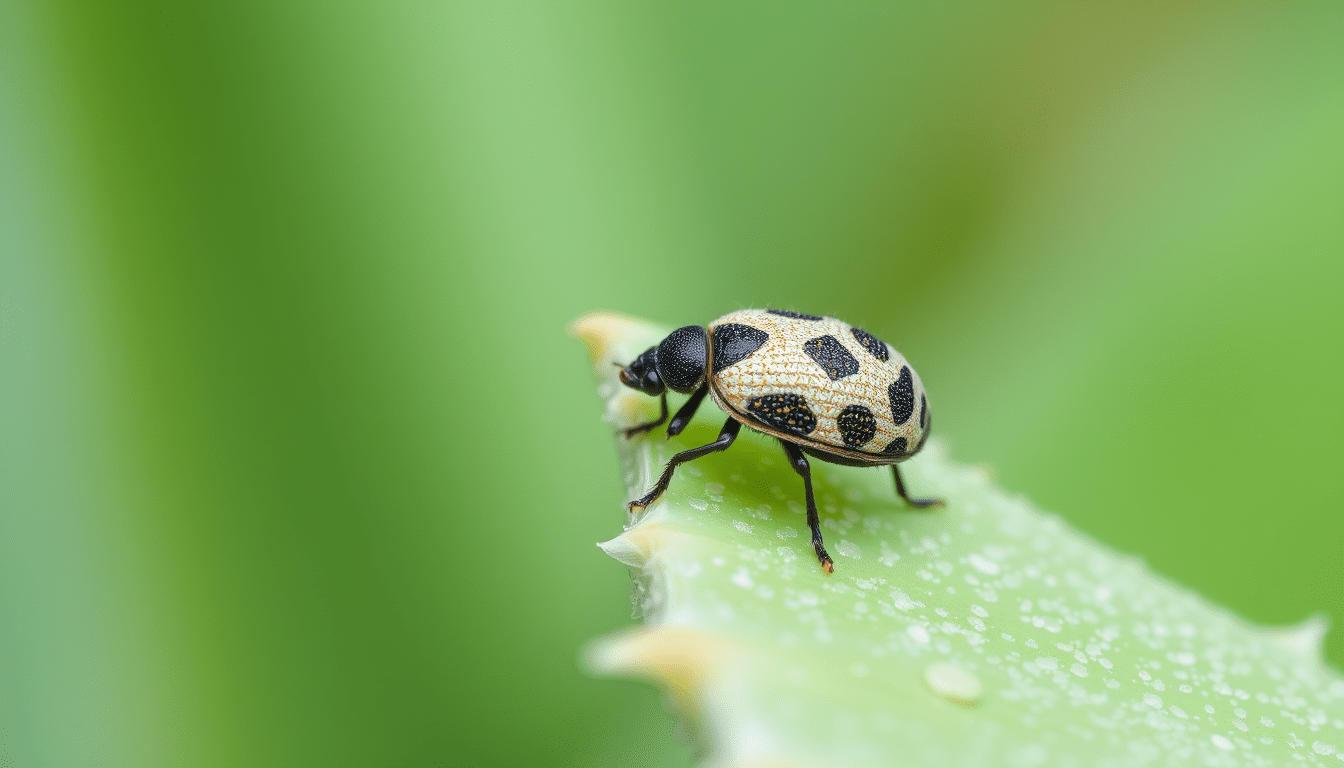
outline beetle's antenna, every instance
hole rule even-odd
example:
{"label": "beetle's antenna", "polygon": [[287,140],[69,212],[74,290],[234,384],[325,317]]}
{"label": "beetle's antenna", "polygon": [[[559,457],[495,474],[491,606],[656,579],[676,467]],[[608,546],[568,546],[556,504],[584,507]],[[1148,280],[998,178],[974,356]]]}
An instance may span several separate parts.
{"label": "beetle's antenna", "polygon": [[622,364],[616,361],[611,361],[613,365],[619,368],[623,368],[626,367]]}

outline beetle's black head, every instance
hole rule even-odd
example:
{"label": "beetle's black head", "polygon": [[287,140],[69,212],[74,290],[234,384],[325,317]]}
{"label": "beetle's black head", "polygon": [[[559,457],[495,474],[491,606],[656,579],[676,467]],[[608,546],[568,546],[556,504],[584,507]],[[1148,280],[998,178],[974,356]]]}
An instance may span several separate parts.
{"label": "beetle's black head", "polygon": [[657,371],[656,360],[657,347],[651,347],[639,356],[631,363],[620,371],[619,378],[623,384],[649,395],[660,395],[665,391],[666,387]]}
{"label": "beetle's black head", "polygon": [[658,395],[669,389],[683,394],[693,392],[704,380],[708,363],[707,335],[705,329],[699,326],[688,326],[675,330],[657,346],[650,348],[621,370],[620,379],[623,384],[650,395]]}

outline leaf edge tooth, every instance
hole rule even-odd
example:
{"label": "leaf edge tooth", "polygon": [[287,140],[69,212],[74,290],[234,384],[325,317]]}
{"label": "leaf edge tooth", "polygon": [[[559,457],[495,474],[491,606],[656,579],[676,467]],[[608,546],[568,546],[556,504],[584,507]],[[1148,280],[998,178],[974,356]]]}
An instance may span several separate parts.
{"label": "leaf edge tooth", "polygon": [[649,554],[635,539],[628,535],[630,530],[605,542],[598,542],[597,546],[608,556],[628,566],[635,568],[643,568],[649,559]]}
{"label": "leaf edge tooth", "polygon": [[647,679],[662,685],[672,696],[681,712],[692,715],[701,712],[699,697],[711,689],[706,680],[724,665],[731,652],[725,641],[701,630],[663,625],[647,625],[599,637],[586,645],[582,653],[583,667],[592,675]]}
{"label": "leaf edge tooth", "polygon": [[1290,651],[1304,659],[1325,664],[1325,640],[1332,622],[1328,614],[1322,611],[1317,611],[1309,615],[1300,622],[1288,625],[1263,627],[1274,644]]}

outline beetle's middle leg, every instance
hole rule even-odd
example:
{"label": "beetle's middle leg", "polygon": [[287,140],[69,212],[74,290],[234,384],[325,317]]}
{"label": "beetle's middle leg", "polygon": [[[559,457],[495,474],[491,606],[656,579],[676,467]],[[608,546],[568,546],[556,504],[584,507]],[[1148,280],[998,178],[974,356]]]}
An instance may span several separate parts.
{"label": "beetle's middle leg", "polygon": [[668,463],[653,489],[647,494],[639,499],[629,502],[628,507],[631,512],[646,507],[660,496],[667,489],[675,469],[678,465],[712,453],[725,450],[732,444],[741,427],[741,422],[730,417],[722,428],[718,437],[715,441],[706,445],[680,452],[674,455]]}
{"label": "beetle's middle leg", "polygon": [[819,523],[819,517],[815,501],[810,472],[810,465],[807,459],[796,445],[781,439],[781,443],[792,467],[803,479],[805,488],[807,515],[807,522],[811,531],[813,547],[823,570],[828,574],[834,571],[833,561],[825,549]]}

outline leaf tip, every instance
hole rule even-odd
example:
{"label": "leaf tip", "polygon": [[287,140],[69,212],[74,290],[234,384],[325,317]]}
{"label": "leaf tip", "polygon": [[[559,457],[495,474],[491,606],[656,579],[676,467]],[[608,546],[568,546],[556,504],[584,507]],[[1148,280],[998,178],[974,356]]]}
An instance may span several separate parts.
{"label": "leaf tip", "polygon": [[602,361],[616,341],[630,337],[638,330],[647,326],[644,322],[623,314],[609,311],[594,311],[581,316],[570,324],[567,330],[568,334],[583,341],[588,348],[591,360],[596,364]]}

